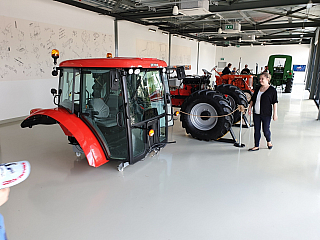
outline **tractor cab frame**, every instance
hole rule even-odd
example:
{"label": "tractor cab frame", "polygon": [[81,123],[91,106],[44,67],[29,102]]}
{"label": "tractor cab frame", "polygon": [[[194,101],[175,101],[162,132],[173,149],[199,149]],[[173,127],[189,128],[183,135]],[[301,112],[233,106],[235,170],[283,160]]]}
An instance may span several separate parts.
{"label": "tractor cab frame", "polygon": [[159,151],[168,141],[168,124],[172,118],[171,103],[166,72],[166,62],[157,59],[127,58],[107,58],[105,59],[84,59],[64,61],[53,71],[53,75],[59,75],[59,85],[58,90],[52,88],[51,92],[54,96],[54,102],[58,108],[50,109],[31,109],[31,115],[22,122],[21,128],[30,127],[39,124],[59,124],[69,141],[74,147],[74,151],[79,155],[84,152],[90,165],[97,167],[111,160],[117,160],[126,164],[132,164],[142,159],[153,150]]}

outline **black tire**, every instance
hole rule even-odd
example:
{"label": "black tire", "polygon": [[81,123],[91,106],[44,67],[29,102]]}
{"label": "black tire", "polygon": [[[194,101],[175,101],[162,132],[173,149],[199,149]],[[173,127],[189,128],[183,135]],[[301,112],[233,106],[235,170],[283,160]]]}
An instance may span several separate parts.
{"label": "black tire", "polygon": [[182,123],[182,127],[186,129],[186,132],[194,138],[201,140],[217,140],[227,134],[230,129],[232,125],[233,119],[232,115],[216,118],[209,118],[206,116],[220,116],[230,114],[232,111],[230,106],[227,100],[220,94],[212,90],[200,90],[190,95],[183,103],[181,107],[181,111],[185,112],[190,114],[203,116],[204,117],[199,117],[183,114],[181,114],[180,119]]}
{"label": "black tire", "polygon": [[286,84],[285,89],[285,93],[291,93],[292,91],[293,79],[292,78],[288,78]]}
{"label": "black tire", "polygon": [[249,90],[243,90],[243,91],[246,96],[248,103],[249,103],[253,95],[253,93]]}
{"label": "black tire", "polygon": [[[247,98],[243,91],[239,88],[233,85],[229,84],[225,84],[217,86],[216,91],[217,91],[225,95],[230,102],[230,105],[233,112],[237,107],[238,105],[242,105],[246,108],[248,107],[248,103]],[[241,117],[241,113],[238,111],[236,111],[233,115],[234,123],[236,123],[240,121]]]}

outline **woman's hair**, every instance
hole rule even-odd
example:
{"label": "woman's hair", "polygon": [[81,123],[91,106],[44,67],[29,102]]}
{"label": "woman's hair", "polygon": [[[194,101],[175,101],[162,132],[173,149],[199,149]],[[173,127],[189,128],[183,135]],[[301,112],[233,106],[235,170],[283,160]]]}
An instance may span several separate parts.
{"label": "woman's hair", "polygon": [[268,79],[268,83],[270,84],[271,79],[271,75],[267,72],[263,72],[260,76],[263,76]]}
{"label": "woman's hair", "polygon": [[232,64],[230,63],[229,62],[228,67],[231,67]]}

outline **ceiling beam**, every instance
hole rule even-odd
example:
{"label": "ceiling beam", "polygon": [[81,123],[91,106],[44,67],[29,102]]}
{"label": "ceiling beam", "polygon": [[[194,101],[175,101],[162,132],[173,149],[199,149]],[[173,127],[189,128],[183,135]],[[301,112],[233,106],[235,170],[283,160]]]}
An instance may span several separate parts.
{"label": "ceiling beam", "polygon": [[319,22],[320,22],[320,20],[318,19],[310,18],[307,16],[302,16],[294,15],[290,13],[284,14],[286,13],[280,13],[272,11],[260,10],[255,10],[258,12],[266,13],[280,16],[281,17],[289,17],[301,19],[306,19],[310,21]]}
{"label": "ceiling beam", "polygon": [[[316,27],[320,26],[320,24],[315,22],[301,22],[299,23],[294,23],[288,24],[290,23],[280,24],[258,25],[254,26],[241,26],[241,30],[243,31],[256,30],[266,30],[271,29],[269,30],[282,29],[290,29],[306,27]],[[167,31],[175,30],[182,33],[193,33],[212,32],[216,32],[218,31],[218,27],[214,28],[197,28],[183,29],[163,28],[160,29]]]}
{"label": "ceiling beam", "polygon": [[[296,39],[300,39],[301,38],[300,35],[302,34],[296,34],[292,35],[273,35],[269,36],[269,35],[257,37],[256,38],[257,41],[275,39],[288,39],[288,40],[296,38]],[[224,39],[222,35],[221,37],[219,37],[209,38],[209,41],[228,41],[239,40],[239,37],[241,36],[233,37],[227,37],[227,39]],[[315,35],[313,34],[304,34],[302,38],[302,39],[307,38],[311,38]]]}
{"label": "ceiling beam", "polygon": [[[260,22],[257,23],[259,24],[263,24],[267,22],[269,22],[280,18],[283,16],[277,16],[272,18],[271,18],[267,20]],[[306,7],[306,6],[303,7],[290,12],[291,14],[294,13],[299,12],[307,8]]]}
{"label": "ceiling beam", "polygon": [[105,10],[98,7],[96,7],[86,4],[83,3],[70,0],[52,0],[54,1],[62,3],[76,7],[78,7],[78,8],[90,11],[103,15],[107,15],[118,19],[119,20],[125,20],[140,24],[146,25],[150,25],[149,24],[145,22],[138,19],[132,19],[128,17],[124,17],[116,13],[113,13],[110,11]]}
{"label": "ceiling beam", "polygon": [[[209,11],[215,13],[222,12],[226,12],[244,10],[251,10],[265,8],[273,7],[277,7],[291,5],[305,5],[309,2],[306,0],[271,0],[265,1],[267,0],[263,1],[256,1],[240,2],[236,2],[230,5],[217,5],[219,6],[214,5],[210,5],[209,7]],[[320,3],[320,0],[314,0],[311,2],[316,3]]]}
{"label": "ceiling beam", "polygon": [[155,12],[149,11],[145,11],[127,12],[120,12],[119,14],[124,17],[128,17],[134,19],[150,18],[163,17],[177,17],[172,14],[172,10],[171,9],[169,10],[159,10]]}

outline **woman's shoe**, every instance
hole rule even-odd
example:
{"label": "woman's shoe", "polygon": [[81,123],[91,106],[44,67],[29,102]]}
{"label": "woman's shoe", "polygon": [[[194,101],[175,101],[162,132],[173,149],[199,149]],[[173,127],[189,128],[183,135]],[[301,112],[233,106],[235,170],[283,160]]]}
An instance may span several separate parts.
{"label": "woman's shoe", "polygon": [[258,151],[260,149],[256,147],[254,147],[247,150],[250,151]]}
{"label": "woman's shoe", "polygon": [[272,144],[271,146],[266,146],[269,148],[267,149],[272,149],[273,148]]}

